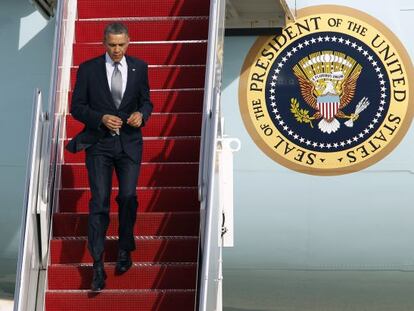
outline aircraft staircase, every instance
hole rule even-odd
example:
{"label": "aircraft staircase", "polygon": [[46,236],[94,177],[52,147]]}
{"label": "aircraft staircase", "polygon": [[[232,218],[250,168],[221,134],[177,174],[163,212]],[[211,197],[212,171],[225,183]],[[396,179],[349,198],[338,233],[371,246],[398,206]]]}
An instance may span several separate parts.
{"label": "aircraft staircase", "polygon": [[[153,311],[221,310],[221,244],[222,206],[219,195],[224,193],[220,187],[226,183],[219,176],[229,176],[221,171],[233,169],[219,154],[228,145],[223,137],[220,124],[220,100],[225,4],[225,0],[67,0],[57,2],[55,44],[52,63],[51,94],[47,110],[43,109],[41,91],[36,89],[35,95],[27,174],[17,275],[14,311],[114,311]],[[128,26],[131,40],[127,54],[146,60],[149,65],[149,80],[154,111],[143,129],[144,149],[140,178],[137,185],[138,207],[137,223],[134,232],[137,249],[131,253],[134,264],[128,272],[122,275],[116,275],[118,211],[115,201],[118,189],[117,178],[113,177],[110,223],[107,233],[104,258],[107,277],[105,289],[98,293],[91,292],[92,260],[87,249],[88,204],[90,195],[83,153],[72,154],[65,151],[64,146],[83,126],[70,115],[70,104],[79,64],[88,59],[104,54],[105,50],[102,44],[104,27],[111,21],[121,21]]]}
{"label": "aircraft staircase", "polygon": [[[149,78],[154,109],[152,117],[143,129],[144,150],[141,174],[137,187],[139,209],[134,233],[137,247],[132,256],[134,264],[128,272],[119,276],[114,271],[117,252],[117,238],[118,218],[115,200],[117,193],[117,181],[114,175],[110,220],[105,249],[105,269],[108,275],[105,288],[99,295],[89,291],[92,275],[92,260],[87,250],[87,237],[88,202],[90,198],[86,168],[84,164],[84,153],[72,154],[65,152],[61,170],[61,187],[59,195],[59,211],[53,214],[52,239],[50,243],[50,259],[47,271],[47,288],[45,300],[45,311],[55,311],[160,310],[194,310],[196,283],[200,208],[197,189],[201,127],[210,3],[206,0],[148,0],[144,1],[122,0],[78,0],[71,74],[71,90],[75,84],[78,65],[82,62],[105,52],[102,43],[104,26],[111,21],[123,21],[129,29],[131,39],[128,54],[144,60],[149,64]],[[66,135],[69,140],[84,126],[68,114],[66,118]]]}

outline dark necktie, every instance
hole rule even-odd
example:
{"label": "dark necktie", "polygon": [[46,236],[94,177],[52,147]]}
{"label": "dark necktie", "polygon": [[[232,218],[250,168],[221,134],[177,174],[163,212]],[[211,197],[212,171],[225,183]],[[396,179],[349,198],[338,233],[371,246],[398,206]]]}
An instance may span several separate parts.
{"label": "dark necktie", "polygon": [[118,68],[120,63],[115,61],[114,66],[114,70],[111,79],[111,91],[113,100],[117,109],[118,109],[121,103],[122,97],[122,76],[121,72]]}

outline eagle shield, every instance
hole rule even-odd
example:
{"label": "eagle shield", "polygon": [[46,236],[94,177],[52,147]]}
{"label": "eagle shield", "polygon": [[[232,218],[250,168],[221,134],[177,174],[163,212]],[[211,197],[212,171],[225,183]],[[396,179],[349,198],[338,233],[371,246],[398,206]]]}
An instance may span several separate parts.
{"label": "eagle shield", "polygon": [[319,111],[323,118],[327,120],[327,121],[331,121],[336,115],[339,109],[340,103],[340,97],[336,95],[326,95],[322,96],[318,96],[317,99],[317,106]]}

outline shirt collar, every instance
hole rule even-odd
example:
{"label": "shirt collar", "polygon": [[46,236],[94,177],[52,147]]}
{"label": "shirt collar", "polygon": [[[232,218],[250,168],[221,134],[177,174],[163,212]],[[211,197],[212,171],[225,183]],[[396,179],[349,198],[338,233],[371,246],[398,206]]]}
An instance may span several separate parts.
{"label": "shirt collar", "polygon": [[[105,54],[105,59],[106,63],[111,64],[109,65],[114,66],[114,62],[111,58],[107,52]],[[126,65],[126,59],[124,55],[120,62],[121,67],[125,67]]]}

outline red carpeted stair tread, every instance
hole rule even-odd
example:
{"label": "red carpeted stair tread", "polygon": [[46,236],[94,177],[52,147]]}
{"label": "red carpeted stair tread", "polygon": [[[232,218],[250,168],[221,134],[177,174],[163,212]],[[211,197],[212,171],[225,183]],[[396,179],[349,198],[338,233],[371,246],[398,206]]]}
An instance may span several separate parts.
{"label": "red carpeted stair tread", "polygon": [[[128,48],[128,55],[142,59],[143,59],[150,65],[205,65],[206,57],[207,43],[202,42],[200,43],[167,43],[145,44],[137,44],[131,43]],[[102,43],[96,44],[78,43],[73,45],[73,65],[77,66],[85,61],[103,54],[104,50]]]}
{"label": "red carpeted stair tread", "polygon": [[117,310],[128,311],[193,311],[195,300],[195,290],[104,290],[98,294],[93,293],[86,291],[47,291],[45,299],[46,311],[113,311]]}
{"label": "red carpeted stair tread", "polygon": [[[197,267],[196,263],[192,263],[150,264],[146,265],[138,264],[134,264],[125,274],[117,275],[115,271],[115,263],[105,263],[105,270],[107,276],[105,289],[172,289],[195,289],[196,281],[196,273]],[[92,265],[50,265],[48,273],[48,290],[81,289],[89,289],[93,274]]]}
{"label": "red carpeted stair tread", "polygon": [[[200,136],[201,132],[201,113],[179,113],[175,114],[153,114],[147,124],[142,129],[143,137],[154,137],[177,136]],[[84,125],[80,122],[74,119],[71,115],[67,115],[67,121],[66,126],[68,138],[72,138],[83,129]]]}
{"label": "red carpeted stair tread", "polygon": [[[208,36],[208,28],[209,22],[207,18],[196,18],[192,19],[186,18],[177,19],[149,20],[127,20],[122,22],[128,27],[128,29],[131,41],[158,41],[191,40],[206,40]],[[76,31],[75,40],[77,43],[86,42],[102,43],[104,29],[108,22],[106,21],[76,21]]]}
{"label": "red carpeted stair tread", "polygon": [[[154,108],[153,113],[161,113],[159,112],[167,113],[195,112],[201,112],[203,104],[204,90],[188,90],[175,90],[177,91],[164,90],[150,91],[151,101],[153,102]],[[70,108],[72,96],[72,92],[69,92],[68,100],[69,104],[68,112]]]}
{"label": "red carpeted stair tread", "polygon": [[[171,188],[141,189],[137,190],[137,194],[139,202],[138,212],[178,212],[199,211],[198,192],[197,186],[192,188]],[[59,206],[60,212],[88,212],[88,205],[91,195],[90,191],[87,189],[62,189],[59,193]],[[115,199],[118,194],[118,190],[113,190],[111,194],[111,212],[118,212],[118,206],[115,201]]]}
{"label": "red carpeted stair tread", "polygon": [[[153,236],[159,235],[162,236],[171,236],[175,235],[180,236],[195,236],[198,234],[199,226],[199,213],[195,212],[173,212],[168,213],[137,213],[137,221],[134,230],[134,234],[144,236],[144,235]],[[55,213],[53,217],[53,237],[72,236],[87,236],[88,218],[88,213]],[[107,231],[107,235],[114,236],[118,234],[118,214],[110,214],[110,223]]]}
{"label": "red carpeted stair tread", "polygon": [[[150,86],[153,90],[156,89],[174,89],[197,88],[204,88],[205,67],[195,66],[197,67],[181,67],[149,67],[148,73]],[[71,90],[74,87],[76,78],[77,68],[71,68]]]}
{"label": "red carpeted stair tread", "polygon": [[134,17],[150,17],[181,16],[205,16],[209,15],[210,1],[202,0],[148,0],[144,1],[128,0],[119,0],[115,1],[111,0],[78,0],[78,19],[99,18]]}
{"label": "red carpeted stair tread", "polygon": [[154,105],[154,112],[201,112],[202,110],[204,94],[204,90],[182,90],[180,91],[155,91],[151,92],[150,96],[152,101]]}
{"label": "red carpeted stair tread", "polygon": [[[144,139],[143,157],[142,162],[197,162],[199,159],[200,137],[173,137],[175,138],[159,139]],[[85,152],[71,153],[65,150],[64,159],[65,157],[65,163],[85,163]],[[69,142],[65,141],[65,145]]]}
{"label": "red carpeted stair tread", "polygon": [[[134,262],[193,262],[197,261],[198,237],[159,237],[149,238],[145,237],[143,238],[136,238],[136,250],[131,253],[131,257]],[[86,237],[79,239],[52,239],[50,245],[50,254],[51,264],[82,263],[91,263],[92,259],[87,249],[87,242]],[[118,247],[118,241],[109,237],[105,242],[105,262],[115,262],[117,257]]]}
{"label": "red carpeted stair tread", "polygon": [[[142,163],[140,175],[137,186],[142,187],[190,187],[198,185],[198,163],[162,163],[158,164],[150,163]],[[85,188],[89,186],[87,175],[87,171],[85,165],[71,164],[64,164],[62,167],[62,188]],[[118,183],[117,179],[113,177],[113,186],[117,187]]]}

